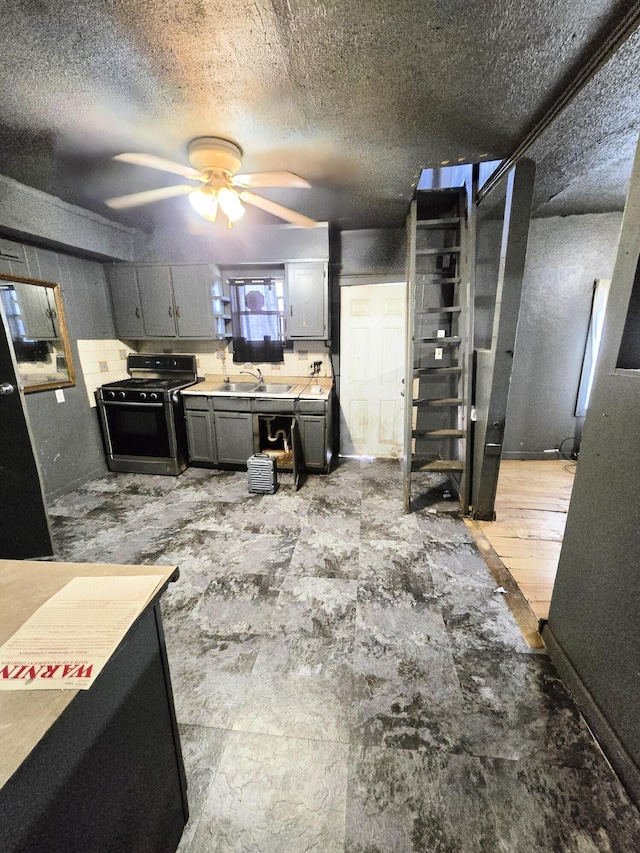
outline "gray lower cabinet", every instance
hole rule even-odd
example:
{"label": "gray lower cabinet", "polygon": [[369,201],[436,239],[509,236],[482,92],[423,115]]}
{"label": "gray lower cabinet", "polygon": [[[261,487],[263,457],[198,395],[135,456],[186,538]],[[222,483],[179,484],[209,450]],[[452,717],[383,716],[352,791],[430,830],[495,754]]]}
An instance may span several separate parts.
{"label": "gray lower cabinet", "polygon": [[[293,456],[285,460],[284,470],[291,470],[287,465],[292,464],[295,480],[299,470],[320,473],[329,473],[332,453],[331,426],[331,400],[279,400],[271,398],[253,399],[246,397],[226,398],[184,394],[184,402],[190,463],[205,466],[230,465],[243,467],[254,453],[282,449],[281,445],[272,443],[281,433],[288,433]],[[267,437],[273,435],[272,441]]]}
{"label": "gray lower cabinet", "polygon": [[186,396],[184,404],[189,456],[190,462],[213,466],[217,464],[216,440],[214,428],[214,420],[208,398],[204,397]]}
{"label": "gray lower cabinet", "polygon": [[254,415],[249,412],[239,412],[215,411],[214,415],[218,462],[220,464],[246,465],[247,459],[254,454]]}
{"label": "gray lower cabinet", "polygon": [[303,459],[301,464],[305,470],[324,470],[328,467],[327,452],[327,420],[325,416],[300,414],[297,418]]}

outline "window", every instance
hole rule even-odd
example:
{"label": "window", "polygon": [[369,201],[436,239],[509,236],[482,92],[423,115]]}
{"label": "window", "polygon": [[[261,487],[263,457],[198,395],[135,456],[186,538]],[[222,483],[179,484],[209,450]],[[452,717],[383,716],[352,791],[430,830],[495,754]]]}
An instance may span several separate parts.
{"label": "window", "polygon": [[595,374],[602,335],[603,327],[611,280],[607,279],[595,279],[591,315],[578,395],[575,414],[579,416],[585,416],[588,407]]}
{"label": "window", "polygon": [[266,362],[275,363],[284,361],[284,280],[271,278],[229,279],[231,302],[233,342],[233,363],[255,362]]}

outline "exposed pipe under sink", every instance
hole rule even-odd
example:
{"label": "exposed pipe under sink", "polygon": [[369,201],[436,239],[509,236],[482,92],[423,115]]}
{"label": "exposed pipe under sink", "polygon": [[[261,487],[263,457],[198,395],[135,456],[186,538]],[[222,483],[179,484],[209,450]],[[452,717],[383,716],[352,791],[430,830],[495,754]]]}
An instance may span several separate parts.
{"label": "exposed pipe under sink", "polygon": [[267,430],[267,440],[271,442],[275,442],[282,437],[285,453],[289,453],[288,438],[287,430],[282,429],[277,430],[273,435],[271,429],[272,423],[275,417],[267,417],[263,416],[263,418],[266,422]]}

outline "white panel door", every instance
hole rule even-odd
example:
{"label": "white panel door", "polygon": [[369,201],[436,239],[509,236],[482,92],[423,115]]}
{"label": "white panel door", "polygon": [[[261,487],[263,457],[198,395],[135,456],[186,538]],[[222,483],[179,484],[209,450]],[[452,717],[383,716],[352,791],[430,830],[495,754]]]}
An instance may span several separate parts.
{"label": "white panel door", "polygon": [[340,400],[341,416],[340,454],[351,455],[396,457],[402,455],[404,398],[402,397],[405,355],[406,313],[406,284],[347,286],[341,288]]}

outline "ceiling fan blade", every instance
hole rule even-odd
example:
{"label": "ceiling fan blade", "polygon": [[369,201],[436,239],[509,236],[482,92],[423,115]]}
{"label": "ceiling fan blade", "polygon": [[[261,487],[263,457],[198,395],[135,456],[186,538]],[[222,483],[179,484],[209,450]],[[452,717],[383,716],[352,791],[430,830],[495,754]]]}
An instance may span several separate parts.
{"label": "ceiling fan blade", "polygon": [[197,169],[178,163],[148,154],[140,153],[124,153],[114,157],[113,159],[124,162],[156,169],[196,180],[207,180]]}
{"label": "ceiling fan blade", "polygon": [[250,188],[271,187],[300,188],[310,188],[311,185],[304,179],[288,171],[271,171],[266,172],[235,175],[231,180],[232,185]]}
{"label": "ceiling fan blade", "polygon": [[248,191],[241,191],[239,195],[242,201],[251,204],[292,224],[302,227],[313,227],[317,223],[310,218],[288,208],[282,205]]}
{"label": "ceiling fan blade", "polygon": [[173,185],[165,187],[131,194],[106,200],[105,203],[108,207],[115,209],[126,209],[185,194],[192,192],[196,188],[189,185]]}

